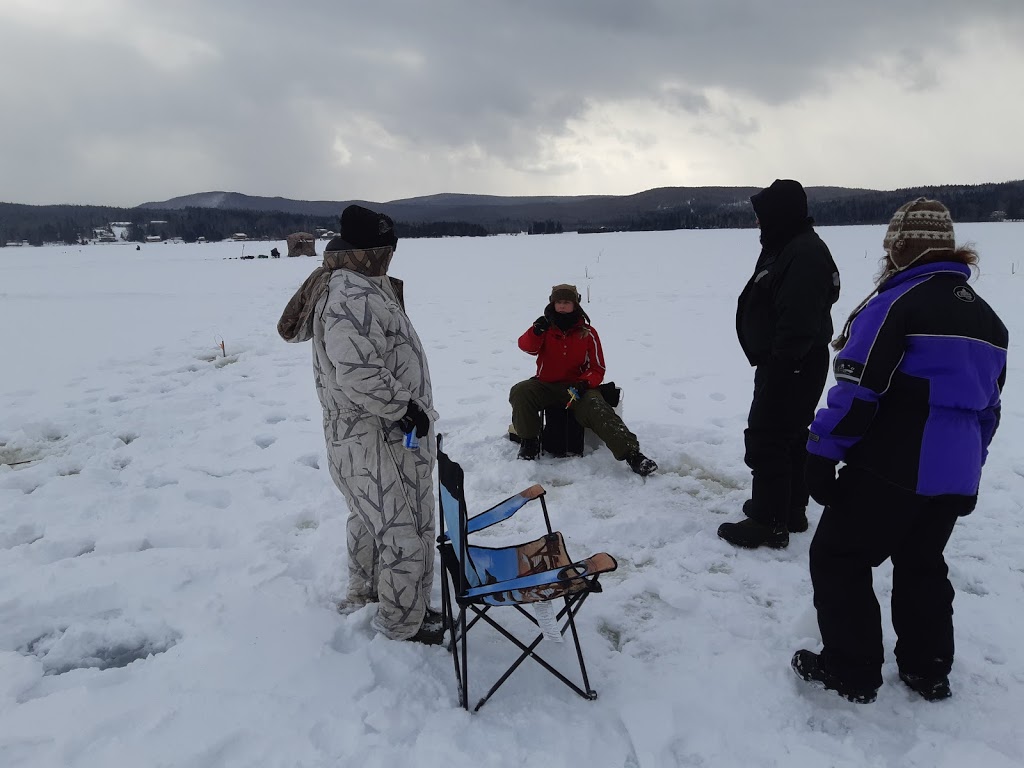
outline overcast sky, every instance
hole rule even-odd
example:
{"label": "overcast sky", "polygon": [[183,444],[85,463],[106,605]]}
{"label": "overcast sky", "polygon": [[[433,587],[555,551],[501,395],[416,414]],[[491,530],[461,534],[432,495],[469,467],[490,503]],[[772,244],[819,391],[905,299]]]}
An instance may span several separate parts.
{"label": "overcast sky", "polygon": [[0,0],[0,201],[40,204],[65,202],[129,206],[195,192],[219,190],[304,199],[384,201],[443,192],[513,195],[628,194],[659,186],[766,185],[779,176],[806,183],[887,189],[936,183],[973,183],[1024,178],[1024,0],[417,0],[358,2],[319,0]]}

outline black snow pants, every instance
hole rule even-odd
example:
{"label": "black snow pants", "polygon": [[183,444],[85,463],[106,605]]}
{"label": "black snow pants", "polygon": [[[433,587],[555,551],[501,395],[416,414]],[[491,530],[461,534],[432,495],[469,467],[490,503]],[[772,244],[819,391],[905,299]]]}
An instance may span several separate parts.
{"label": "black snow pants", "polygon": [[954,652],[952,606],[954,594],[943,553],[958,516],[969,512],[973,505],[971,497],[949,496],[923,497],[855,467],[845,466],[840,471],[835,502],[824,509],[810,548],[810,571],[819,626],[824,646],[822,658],[833,672],[851,684],[879,688],[884,657],[880,608],[872,587],[872,569],[891,557],[893,569],[892,618],[897,638],[895,656],[901,673],[931,677],[950,673]]}
{"label": "black snow pants", "polygon": [[755,368],[754,391],[745,432],[745,462],[752,472],[753,517],[769,525],[785,526],[790,515],[802,513],[808,503],[808,491],[804,477],[808,428],[813,419],[828,374],[829,354],[827,345],[812,349],[803,360],[785,366],[775,362]]}

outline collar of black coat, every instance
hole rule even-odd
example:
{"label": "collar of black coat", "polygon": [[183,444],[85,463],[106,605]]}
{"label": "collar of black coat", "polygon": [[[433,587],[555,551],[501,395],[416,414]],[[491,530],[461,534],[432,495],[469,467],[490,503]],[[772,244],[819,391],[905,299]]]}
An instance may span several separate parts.
{"label": "collar of black coat", "polygon": [[813,231],[813,218],[806,217],[799,220],[777,220],[773,222],[761,223],[760,241],[764,249],[768,251],[779,251],[800,235]]}
{"label": "collar of black coat", "polygon": [[323,267],[329,271],[340,269],[346,269],[370,277],[380,277],[386,275],[394,252],[394,246],[385,246],[367,249],[345,248],[335,248],[336,245],[349,245],[336,238],[328,244],[328,249],[324,251]]}

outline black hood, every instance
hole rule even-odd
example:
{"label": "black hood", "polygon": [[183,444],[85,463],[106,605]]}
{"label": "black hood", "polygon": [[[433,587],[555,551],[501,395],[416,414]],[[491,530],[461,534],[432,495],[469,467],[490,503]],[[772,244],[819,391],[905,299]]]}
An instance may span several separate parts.
{"label": "black hood", "polygon": [[761,232],[761,244],[767,247],[781,246],[813,224],[813,220],[809,218],[806,192],[799,182],[792,180],[777,180],[767,188],[753,195],[750,199],[757,218]]}

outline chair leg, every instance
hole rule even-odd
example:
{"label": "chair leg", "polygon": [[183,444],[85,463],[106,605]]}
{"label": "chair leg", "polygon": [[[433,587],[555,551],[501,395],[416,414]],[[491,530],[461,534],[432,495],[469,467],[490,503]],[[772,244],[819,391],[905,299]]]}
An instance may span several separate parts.
{"label": "chair leg", "polygon": [[[468,711],[468,669],[465,638],[467,630],[465,622],[466,609],[460,607],[458,618],[455,618],[453,600],[446,574],[442,578],[442,613],[443,619],[449,630],[450,635],[447,650],[452,654],[458,688],[459,704]],[[461,660],[458,645],[461,636]]]}
{"label": "chair leg", "polygon": [[[586,693],[585,698],[592,700],[597,699],[597,693],[590,686],[583,655],[574,619],[574,613],[568,597],[565,597],[566,607],[564,609],[568,615],[568,625],[571,631],[580,668],[583,683]],[[585,598],[587,593],[585,593],[579,600],[579,606],[581,606]],[[565,632],[564,625],[561,633]]]}
{"label": "chair leg", "polygon": [[467,641],[466,611],[463,607],[460,611],[459,619],[461,634],[461,645],[462,659],[461,682],[462,706],[468,712],[468,699],[469,695],[468,686],[468,664]]}
{"label": "chair leg", "polygon": [[[489,609],[491,606],[486,606],[482,609],[474,605],[470,605],[469,608],[473,610],[476,615],[469,622],[466,626],[465,632],[470,631]],[[461,635],[461,629],[459,633],[453,632],[452,641],[456,641]]]}
{"label": "chair leg", "polygon": [[450,624],[452,636],[448,645],[448,651],[452,654],[458,688],[459,704],[464,708],[468,709],[468,697],[467,682],[465,678],[465,673],[467,668],[465,659],[466,647],[463,641],[460,658],[459,641],[456,636],[456,627],[460,624],[464,625],[464,609],[461,609],[457,620],[452,620]]}
{"label": "chair leg", "polygon": [[[532,655],[550,671],[560,677],[559,673],[538,657],[533,652],[536,647],[543,639],[543,635],[538,635],[528,647],[524,646],[513,636],[502,628],[495,625],[496,628],[509,639],[521,648],[526,648],[523,652],[516,660],[494,684],[482,699],[476,704],[474,711],[478,711],[484,704],[490,698],[521,664],[526,658]],[[563,682],[568,682],[563,677]]]}
{"label": "chair leg", "polygon": [[[502,626],[480,611],[478,618],[482,618],[507,639],[523,651],[520,655],[477,704],[473,711],[478,711],[508,678],[527,658],[531,657],[540,665],[583,698],[593,701],[598,696],[590,687],[573,618],[578,611],[589,593],[585,592],[571,598],[566,598],[566,605],[556,617],[560,620],[567,615],[567,620],[560,630],[563,636],[568,629],[572,629],[578,659],[581,665],[581,673],[585,688],[583,690],[534,651],[544,638],[543,634],[539,634],[528,646]],[[517,605],[520,610],[536,625],[536,619]]]}

